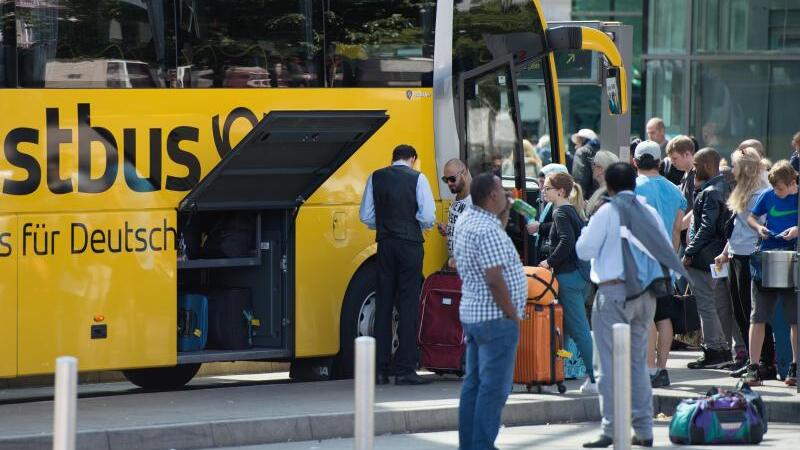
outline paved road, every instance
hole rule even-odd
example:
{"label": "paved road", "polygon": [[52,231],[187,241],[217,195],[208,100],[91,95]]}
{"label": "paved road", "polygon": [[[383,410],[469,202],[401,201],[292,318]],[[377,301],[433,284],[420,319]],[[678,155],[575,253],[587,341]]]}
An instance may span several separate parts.
{"label": "paved road", "polygon": [[[593,438],[598,432],[599,423],[583,423],[579,424],[546,425],[506,428],[502,429],[496,446],[501,450],[510,450],[539,448],[544,449],[581,449],[582,443]],[[400,435],[380,436],[375,439],[375,450],[440,450],[457,448],[457,432],[438,432]],[[773,450],[797,450],[797,434],[800,430],[800,425],[770,424],[770,429],[760,446],[691,446],[692,449],[718,450],[722,448],[736,450],[761,449],[767,447]],[[333,440],[303,442],[229,448],[226,450],[350,450],[354,447],[352,439],[335,439]],[[668,439],[666,422],[658,424],[655,430],[655,448],[675,448],[680,447],[670,443]]]}

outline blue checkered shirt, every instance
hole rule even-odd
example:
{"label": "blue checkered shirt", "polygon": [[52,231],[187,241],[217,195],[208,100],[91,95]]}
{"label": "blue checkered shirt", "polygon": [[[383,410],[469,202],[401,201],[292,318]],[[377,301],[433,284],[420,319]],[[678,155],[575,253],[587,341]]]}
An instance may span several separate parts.
{"label": "blue checkered shirt", "polygon": [[496,216],[482,208],[472,205],[461,215],[456,223],[454,233],[454,255],[458,272],[462,280],[462,298],[460,308],[460,318],[463,323],[474,323],[503,318],[504,314],[495,302],[485,277],[485,269],[502,266],[502,274],[507,285],[511,300],[518,310],[518,316],[522,316],[527,295],[527,281],[520,258],[515,247]]}

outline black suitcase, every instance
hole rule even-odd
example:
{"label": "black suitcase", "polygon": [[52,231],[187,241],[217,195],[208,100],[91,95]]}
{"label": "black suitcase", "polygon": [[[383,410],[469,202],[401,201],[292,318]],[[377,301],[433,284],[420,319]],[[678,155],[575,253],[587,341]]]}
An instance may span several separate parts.
{"label": "black suitcase", "polygon": [[246,288],[225,288],[210,292],[208,296],[209,309],[208,314],[208,339],[207,348],[232,350],[252,348],[252,328],[254,323],[252,295],[250,290]]}

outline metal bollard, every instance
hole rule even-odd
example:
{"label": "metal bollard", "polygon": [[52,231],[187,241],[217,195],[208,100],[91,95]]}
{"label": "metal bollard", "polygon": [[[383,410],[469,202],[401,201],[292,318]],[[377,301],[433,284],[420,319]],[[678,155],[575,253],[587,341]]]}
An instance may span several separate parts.
{"label": "metal bollard", "polygon": [[375,380],[375,338],[364,336],[355,339],[355,405],[354,444],[355,450],[373,450],[374,442],[374,402]]}
{"label": "metal bollard", "polygon": [[76,413],[77,391],[77,359],[70,356],[63,356],[56,359],[54,413],[53,450],[74,450],[76,439]]}
{"label": "metal bollard", "polygon": [[617,323],[613,325],[613,385],[614,407],[614,450],[628,450],[631,446],[631,363],[630,328],[628,324]]}

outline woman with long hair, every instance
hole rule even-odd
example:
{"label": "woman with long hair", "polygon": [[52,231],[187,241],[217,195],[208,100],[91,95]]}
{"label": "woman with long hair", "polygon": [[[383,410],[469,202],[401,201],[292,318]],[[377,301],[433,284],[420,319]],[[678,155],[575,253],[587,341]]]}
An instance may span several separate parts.
{"label": "woman with long hair", "polygon": [[[736,184],[726,203],[734,215],[732,231],[728,225],[728,242],[722,253],[714,260],[718,266],[730,262],[729,290],[736,324],[749,351],[749,342],[748,338],[751,312],[751,278],[749,261],[752,253],[756,251],[759,237],[756,232],[749,227],[746,221],[757,198],[768,186],[763,176],[766,163],[755,148],[748,147],[733,152],[731,160],[733,165],[732,171]],[[761,353],[764,370],[774,370],[774,343],[768,330]],[[747,361],[742,360],[732,367],[734,374],[747,366]]]}
{"label": "woman with long hair", "polygon": [[559,301],[563,308],[564,318],[564,334],[574,340],[584,362],[588,376],[581,388],[581,392],[597,392],[593,369],[593,359],[592,340],[584,304],[589,285],[588,274],[582,273],[582,263],[577,257],[575,245],[583,227],[584,223],[577,210],[570,202],[569,198],[576,185],[571,175],[564,173],[555,173],[548,176],[543,184],[542,191],[545,200],[553,204],[553,222],[549,236],[551,251],[549,257],[541,262],[541,266],[552,270],[559,284]]}

